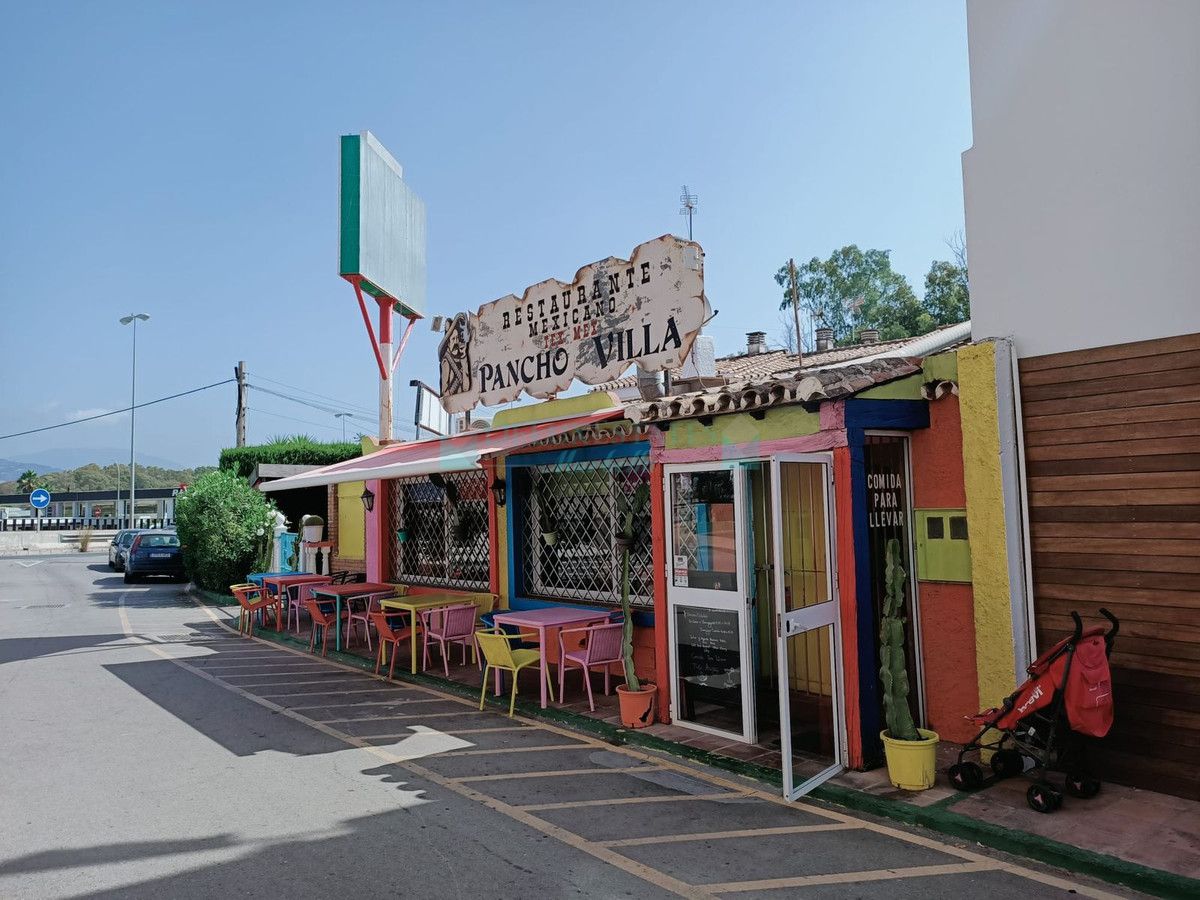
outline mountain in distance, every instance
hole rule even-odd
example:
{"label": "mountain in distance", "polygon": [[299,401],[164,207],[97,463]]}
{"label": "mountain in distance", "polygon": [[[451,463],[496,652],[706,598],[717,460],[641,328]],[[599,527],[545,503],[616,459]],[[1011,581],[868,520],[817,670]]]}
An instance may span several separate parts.
{"label": "mountain in distance", "polygon": [[[15,478],[28,467],[40,473],[66,470],[93,464],[104,466],[115,464],[128,465],[129,455],[129,447],[119,448],[65,448],[42,451],[36,454],[37,461],[26,466],[10,477]],[[137,464],[172,470],[181,470],[189,468],[175,461],[149,454],[143,453],[139,450],[136,456]]]}
{"label": "mountain in distance", "polygon": [[20,462],[7,459],[0,459],[0,482],[15,480],[28,470],[32,470],[40,474],[59,471],[58,468],[36,463]]}
{"label": "mountain in distance", "polygon": [[[38,485],[47,489],[53,494],[72,491],[112,490],[118,487],[125,492],[128,488],[129,470],[127,465],[112,464],[102,467],[94,463],[68,470],[49,473],[39,473]],[[169,469],[139,464],[137,482],[139,489],[150,488],[173,488],[181,484],[192,484],[200,474],[213,470],[211,466],[192,468]],[[19,494],[16,481],[0,481],[0,494]]]}

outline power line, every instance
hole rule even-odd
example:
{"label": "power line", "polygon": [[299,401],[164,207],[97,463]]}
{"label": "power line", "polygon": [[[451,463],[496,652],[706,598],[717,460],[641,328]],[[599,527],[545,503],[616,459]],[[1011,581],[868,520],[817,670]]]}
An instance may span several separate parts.
{"label": "power line", "polygon": [[309,395],[338,405],[341,410],[348,410],[360,412],[374,416],[374,411],[368,406],[358,403],[346,403],[339,399],[301,388],[295,386],[289,383],[267,377],[256,373],[255,377],[269,383],[288,388],[296,393]]}
{"label": "power line", "polygon": [[19,432],[0,435],[1,440],[52,430],[99,419],[146,407],[234,382],[233,377],[218,382],[131,406],[95,415]]}
{"label": "power line", "polygon": [[[343,409],[292,396],[257,385],[250,384],[246,385],[251,389],[311,408],[334,415],[346,411]],[[351,418],[360,419],[365,422],[371,421],[364,415],[351,413]]]}
{"label": "power line", "polygon": [[247,407],[247,410],[253,409],[254,412],[270,416],[316,427],[327,428],[331,428],[335,430],[339,430],[339,426],[299,418],[262,409],[258,407]]}

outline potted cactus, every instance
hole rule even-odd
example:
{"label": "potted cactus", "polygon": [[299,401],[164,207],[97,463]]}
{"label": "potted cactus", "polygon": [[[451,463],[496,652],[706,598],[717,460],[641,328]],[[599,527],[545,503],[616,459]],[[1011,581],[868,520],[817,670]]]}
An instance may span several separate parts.
{"label": "potted cactus", "polygon": [[630,598],[630,555],[635,537],[635,523],[643,517],[649,500],[649,486],[644,484],[637,487],[631,502],[622,492],[618,504],[618,521],[622,526],[613,543],[622,555],[621,607],[623,615],[623,631],[622,652],[625,684],[617,687],[622,725],[631,728],[643,728],[654,722],[654,703],[657,691],[656,684],[641,682],[637,675],[633,655],[633,619]]}
{"label": "potted cactus", "polygon": [[933,786],[935,780],[936,750],[939,738],[936,732],[916,727],[908,704],[909,686],[905,650],[904,613],[906,572],[901,564],[900,540],[893,538],[886,544],[885,601],[880,626],[880,677],[882,682],[886,729],[879,734],[884,744],[889,778],[894,786],[908,790],[923,790]]}
{"label": "potted cactus", "polygon": [[302,540],[307,543],[312,543],[321,542],[325,523],[323,518],[318,515],[309,514],[301,517],[300,522],[300,528]]}

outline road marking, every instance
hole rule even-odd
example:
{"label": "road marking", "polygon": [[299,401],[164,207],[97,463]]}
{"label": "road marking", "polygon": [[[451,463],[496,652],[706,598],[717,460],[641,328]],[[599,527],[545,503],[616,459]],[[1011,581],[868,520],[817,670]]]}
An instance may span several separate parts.
{"label": "road marking", "polygon": [[979,860],[981,861],[889,869],[778,878],[704,885],[712,893],[727,893],[861,882],[968,873],[1001,869],[1005,865],[995,860]]}
{"label": "road marking", "polygon": [[18,561],[17,564],[26,569],[42,564],[45,560],[37,560],[29,563]]}
{"label": "road marking", "polygon": [[661,771],[662,767],[639,765],[639,766],[606,768],[600,767],[546,771],[475,775],[451,778],[453,782],[460,783],[520,779],[584,776],[599,774]]}
{"label": "road marking", "polygon": [[577,742],[573,744],[556,744],[527,747],[516,747],[447,751],[439,754],[439,758],[451,756],[467,756],[501,754],[531,752],[565,750],[590,749],[586,744]]}
{"label": "road marking", "polygon": [[[630,859],[531,814],[535,810],[567,809],[635,803],[698,800],[759,800],[790,809],[801,809],[813,815],[942,852],[989,869],[997,869],[1031,880],[1098,900],[1121,900],[1117,895],[1062,878],[993,859],[930,838],[827,809],[812,801],[789,802],[773,792],[747,787],[726,777],[628,747],[618,746],[538,720],[516,715],[514,726],[481,730],[518,730],[531,727],[654,764],[657,768],[670,770],[727,790],[721,793],[699,795],[689,794],[521,805],[508,804],[433,772],[416,762],[365,742],[366,738],[345,734],[297,712],[266,700],[148,645],[147,650],[232,692],[341,741],[400,766],[426,780],[476,802],[651,883],[684,897],[714,898],[718,885],[691,885]],[[406,685],[410,690],[469,707],[477,713],[476,702],[421,685]],[[333,660],[320,659],[327,666],[393,684],[391,680]],[[218,626],[234,633],[234,627],[222,621],[214,611],[193,598],[193,603]],[[312,659],[306,651],[253,638],[286,654]],[[125,611],[123,593],[120,603],[121,620],[128,634],[134,638]],[[386,704],[360,702],[354,706]],[[465,734],[470,730],[464,730],[445,734]]]}
{"label": "road marking", "polygon": [[443,731],[442,733],[454,736],[473,734],[514,731],[537,730],[525,725],[517,725],[513,726],[491,727],[459,729]]}
{"label": "road marking", "polygon": [[521,804],[518,808],[530,812],[580,808],[600,806],[681,801],[704,801],[736,799],[750,799],[752,795],[748,790],[738,793],[723,792],[719,793],[663,795],[654,795],[642,797],[553,802],[534,804]]}
{"label": "road marking", "polygon": [[[612,848],[638,846],[645,845],[734,838],[851,830],[861,830],[861,825],[846,823],[830,823],[826,824],[768,827],[724,831],[666,835],[602,841],[596,843]],[[450,755],[445,753],[438,756]]]}
{"label": "road marking", "polygon": [[372,688],[340,690],[296,691],[297,692],[262,694],[259,695],[268,698],[300,698],[318,696],[325,694],[335,694],[339,696],[359,694],[371,694],[378,695],[389,691],[404,690],[400,688],[378,687]]}
{"label": "road marking", "polygon": [[[694,886],[586,840],[580,836],[529,814],[516,807],[448,779],[408,758],[370,744],[363,739],[344,733],[220,679],[180,658],[174,657],[155,645],[144,645],[147,651],[207,681],[257,704],[394,765],[404,768],[416,776],[488,808],[678,896],[692,898],[716,898],[709,890]],[[121,625],[128,635],[133,636],[122,593],[119,604]]]}

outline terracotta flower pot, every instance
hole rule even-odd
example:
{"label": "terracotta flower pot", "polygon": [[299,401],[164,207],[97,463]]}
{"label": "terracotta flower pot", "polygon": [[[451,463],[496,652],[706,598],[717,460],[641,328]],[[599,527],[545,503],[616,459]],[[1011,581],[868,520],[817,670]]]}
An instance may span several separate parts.
{"label": "terracotta flower pot", "polygon": [[624,727],[631,728],[644,728],[654,723],[655,700],[657,692],[656,685],[649,683],[643,682],[640,690],[636,691],[631,690],[620,684],[616,689],[618,694],[621,720]]}

